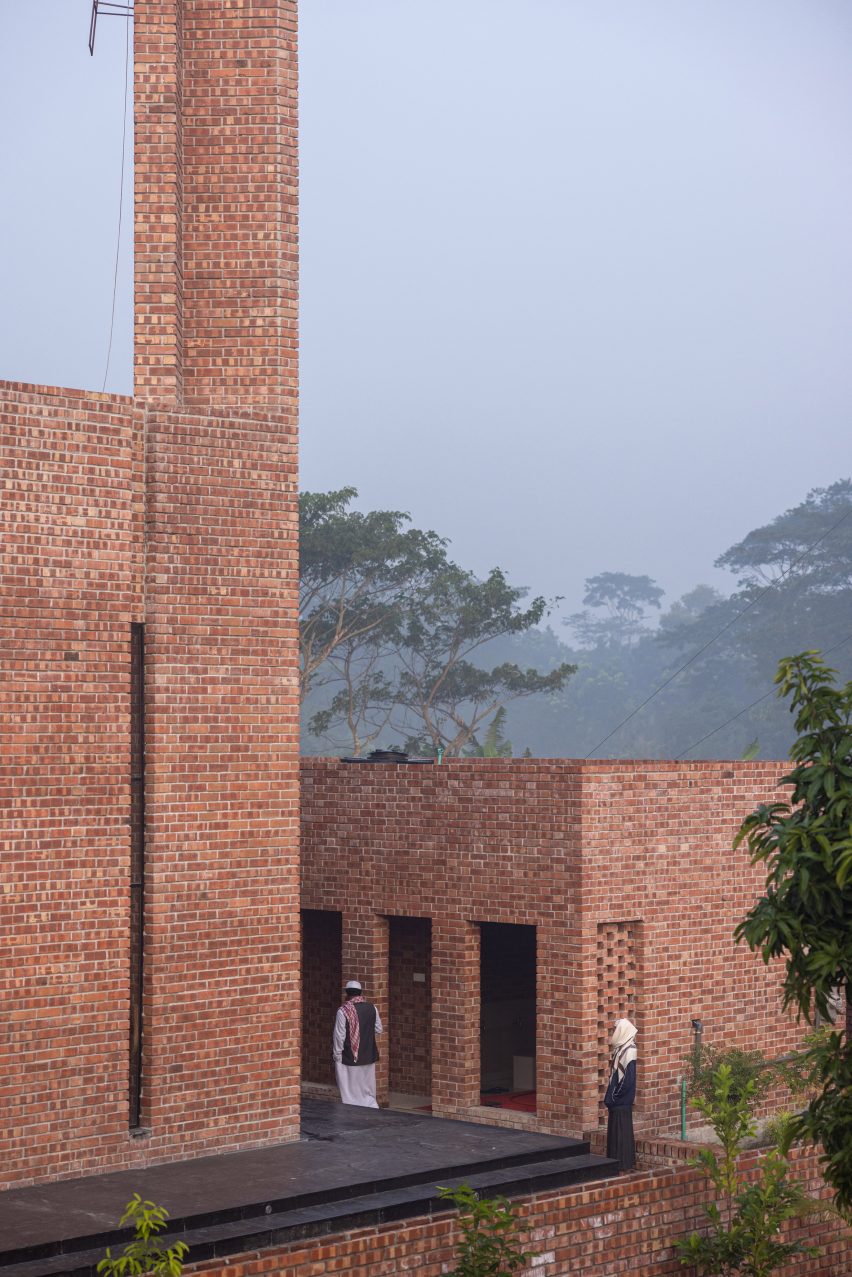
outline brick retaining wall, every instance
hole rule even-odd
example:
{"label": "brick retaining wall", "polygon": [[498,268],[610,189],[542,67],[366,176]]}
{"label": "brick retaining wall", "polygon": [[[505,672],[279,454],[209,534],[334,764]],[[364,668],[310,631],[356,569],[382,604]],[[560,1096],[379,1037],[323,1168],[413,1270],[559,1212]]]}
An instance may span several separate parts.
{"label": "brick retaining wall", "polygon": [[[672,1238],[685,1235],[701,1224],[701,1206],[707,1199],[705,1182],[698,1172],[685,1166],[637,1174],[590,1186],[541,1195],[519,1202],[518,1213],[528,1231],[524,1244],[539,1253],[527,1272],[533,1277],[565,1277],[569,1274],[585,1277],[670,1277],[685,1273],[673,1253]],[[187,1270],[202,1277],[256,1277],[269,1274],[284,1277],[322,1277],[331,1273],[349,1277],[436,1277],[452,1271],[456,1230],[453,1215],[441,1215],[326,1237],[216,1263],[204,1263]],[[779,1272],[778,1277],[840,1277],[851,1270],[850,1235],[832,1220],[808,1224],[808,1240],[825,1248],[820,1259],[802,1258]],[[795,1171],[817,1193],[821,1182],[814,1151],[795,1151],[793,1158]]]}

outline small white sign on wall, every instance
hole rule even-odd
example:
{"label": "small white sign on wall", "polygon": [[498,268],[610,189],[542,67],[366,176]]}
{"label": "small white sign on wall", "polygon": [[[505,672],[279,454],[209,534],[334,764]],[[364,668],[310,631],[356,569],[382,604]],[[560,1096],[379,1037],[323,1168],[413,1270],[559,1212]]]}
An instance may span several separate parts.
{"label": "small white sign on wall", "polygon": [[413,982],[418,983],[426,983],[426,977],[425,973],[415,972],[413,974]]}

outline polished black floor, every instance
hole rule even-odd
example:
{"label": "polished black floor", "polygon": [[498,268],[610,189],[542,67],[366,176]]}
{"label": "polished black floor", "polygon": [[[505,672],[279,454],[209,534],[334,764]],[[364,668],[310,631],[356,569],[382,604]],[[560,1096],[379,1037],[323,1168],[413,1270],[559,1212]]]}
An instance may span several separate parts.
{"label": "polished black floor", "polygon": [[609,1160],[592,1156],[582,1141],[435,1118],[425,1114],[370,1110],[320,1101],[304,1101],[300,1142],[0,1192],[0,1269],[5,1277],[25,1277],[90,1272],[107,1245],[120,1246],[127,1237],[115,1228],[127,1202],[135,1191],[170,1210],[169,1237],[181,1236],[192,1246],[188,1262],[279,1244],[287,1240],[333,1232],[360,1225],[428,1213],[437,1203],[437,1186],[466,1181],[485,1192],[521,1194],[610,1175],[616,1170]]}

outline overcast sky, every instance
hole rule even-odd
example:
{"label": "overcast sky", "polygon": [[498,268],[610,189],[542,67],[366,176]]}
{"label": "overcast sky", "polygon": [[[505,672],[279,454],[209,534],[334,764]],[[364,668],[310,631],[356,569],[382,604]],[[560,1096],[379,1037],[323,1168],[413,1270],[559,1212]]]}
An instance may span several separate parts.
{"label": "overcast sky", "polygon": [[[699,581],[726,582],[711,561],[749,529],[852,470],[852,384],[852,6],[845,0],[434,0],[427,6],[392,0],[306,0],[302,7],[302,480],[311,489],[355,484],[365,505],[401,508],[450,538],[458,561],[481,572],[498,563],[518,582],[578,605],[584,577],[608,569],[651,574],[673,598]],[[89,0],[41,0],[38,6],[0,0],[0,159],[4,192],[0,217],[0,373],[2,377],[101,388],[106,357],[118,210],[125,23],[102,21],[94,60],[86,48]],[[108,388],[130,391],[129,220],[119,272],[118,312]]]}

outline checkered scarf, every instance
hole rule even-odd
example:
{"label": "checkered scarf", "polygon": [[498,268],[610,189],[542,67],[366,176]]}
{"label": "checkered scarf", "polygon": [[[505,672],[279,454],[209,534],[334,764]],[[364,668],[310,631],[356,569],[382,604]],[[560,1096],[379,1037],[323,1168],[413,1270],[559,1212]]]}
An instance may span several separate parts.
{"label": "checkered scarf", "polygon": [[355,1003],[363,1003],[367,1000],[362,994],[343,1002],[342,1009],[349,1029],[350,1045],[354,1061],[357,1065],[360,1044],[360,1025],[358,1015],[355,1007]]}

